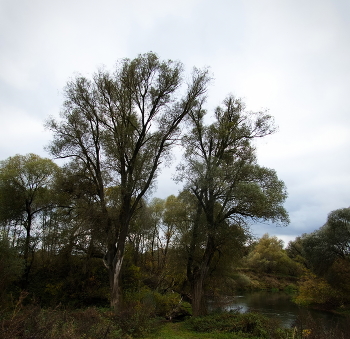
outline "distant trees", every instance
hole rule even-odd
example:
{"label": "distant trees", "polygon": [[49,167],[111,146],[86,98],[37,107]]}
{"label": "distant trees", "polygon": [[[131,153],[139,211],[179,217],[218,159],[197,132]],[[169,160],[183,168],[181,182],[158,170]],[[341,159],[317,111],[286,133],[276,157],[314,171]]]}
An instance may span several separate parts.
{"label": "distant trees", "polygon": [[[288,245],[287,252],[293,259],[302,263],[308,269],[300,288],[300,294],[298,299],[301,303],[305,302],[314,303],[322,302],[335,303],[342,303],[350,299],[350,288],[346,282],[350,277],[350,208],[343,208],[331,212],[328,216],[327,221],[324,226],[309,234],[304,234]],[[316,292],[311,295],[309,290],[313,286],[314,291],[318,290],[324,294],[318,296]]]}
{"label": "distant trees", "polygon": [[42,231],[41,224],[37,219],[54,206],[56,201],[55,194],[53,190],[54,178],[58,175],[59,167],[49,159],[42,158],[34,154],[23,155],[16,155],[0,162],[0,222],[3,227],[3,231],[7,240],[22,242],[23,255],[25,267],[24,274],[25,281],[27,281],[33,259],[33,255],[36,245],[40,238],[39,236]]}
{"label": "distant trees", "polygon": [[[202,104],[190,112],[189,119],[191,131],[181,140],[185,149],[184,162],[178,169],[178,180],[185,181],[185,188],[189,191],[195,202],[194,210],[191,228],[191,241],[188,250],[187,277],[191,285],[193,314],[198,315],[203,312],[203,285],[208,273],[209,268],[216,252],[220,251],[221,242],[231,238],[232,245],[236,246],[234,238],[238,237],[246,224],[247,220],[269,220],[288,224],[288,215],[282,205],[287,195],[284,183],[278,179],[275,171],[259,166],[256,159],[255,149],[252,143],[254,139],[266,136],[274,132],[272,117],[263,112],[254,113],[245,111],[244,103],[230,95],[215,111],[215,121],[207,126],[204,121],[205,111]],[[236,236],[229,235],[233,232]]]}
{"label": "distant trees", "polygon": [[259,240],[247,257],[247,265],[252,269],[258,272],[264,273],[275,274],[295,275],[300,272],[300,268],[298,264],[289,257],[286,252],[283,248],[283,241],[279,239],[275,236],[269,236],[268,234],[264,234]]}
{"label": "distant trees", "polygon": [[[108,240],[108,249],[105,257],[109,272],[111,291],[111,305],[117,309],[120,304],[120,271],[124,257],[125,245],[131,221],[143,198],[157,176],[159,165],[169,157],[171,148],[180,135],[180,122],[203,102],[207,84],[209,80],[207,72],[195,69],[181,98],[178,93],[183,83],[182,75],[183,67],[180,62],[162,61],[153,53],[147,53],[132,60],[126,59],[122,60],[113,74],[103,70],[97,71],[91,80],[81,76],[68,83],[65,92],[66,99],[61,121],[49,120],[48,127],[54,132],[54,140],[49,148],[52,155],[62,158],[71,158],[94,188],[94,196],[101,213],[100,220],[96,220],[96,227],[102,228]],[[109,186],[118,186],[118,210],[113,218],[105,195]]]}
{"label": "distant trees", "polygon": [[[328,216],[326,224],[319,229],[309,234],[304,234],[300,239],[302,247],[302,252],[304,256],[308,261],[311,267],[316,273],[324,275],[336,260],[341,260],[350,261],[350,208],[343,208],[331,212]],[[295,246],[293,242],[290,246]]]}

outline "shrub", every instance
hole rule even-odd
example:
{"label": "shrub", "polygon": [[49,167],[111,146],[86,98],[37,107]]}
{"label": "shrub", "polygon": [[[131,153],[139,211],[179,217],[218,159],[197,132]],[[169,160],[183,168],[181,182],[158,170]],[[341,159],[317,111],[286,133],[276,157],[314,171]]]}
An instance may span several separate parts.
{"label": "shrub", "polygon": [[105,339],[119,339],[123,338],[121,329],[115,320],[113,315],[95,308],[89,308],[81,310],[68,311],[60,308],[52,309],[42,309],[38,306],[27,306],[3,319],[1,323],[1,327],[4,339],[60,339],[104,338]]}
{"label": "shrub", "polygon": [[325,306],[328,305],[331,307],[337,306],[337,294],[335,290],[327,283],[325,279],[320,278],[310,272],[306,272],[303,278],[299,284],[299,290],[298,294],[295,299],[295,301],[297,304],[305,306],[313,304],[321,304]]}
{"label": "shrub", "polygon": [[201,317],[195,317],[186,321],[190,329],[199,332],[220,332],[241,333],[250,334],[262,338],[273,338],[277,336],[277,332],[278,324],[276,320],[270,319],[258,313],[245,313],[241,314],[237,312],[227,312]]}
{"label": "shrub", "polygon": [[8,302],[6,293],[12,283],[19,279],[23,273],[24,269],[24,262],[22,258],[20,258],[15,248],[11,247],[8,238],[2,234],[0,234],[0,305],[4,305]]}
{"label": "shrub", "polygon": [[327,327],[325,323],[319,321],[315,321],[311,315],[306,316],[304,315],[297,318],[293,326],[293,338],[298,339],[343,339],[350,338],[350,334],[348,332],[348,327],[346,322],[344,320],[344,324],[334,321],[333,326],[329,326]]}

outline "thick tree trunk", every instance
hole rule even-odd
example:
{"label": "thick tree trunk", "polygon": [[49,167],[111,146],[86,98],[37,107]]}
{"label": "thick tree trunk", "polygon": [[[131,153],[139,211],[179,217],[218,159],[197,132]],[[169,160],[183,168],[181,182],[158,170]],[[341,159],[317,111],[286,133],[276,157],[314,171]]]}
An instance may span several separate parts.
{"label": "thick tree trunk", "polygon": [[124,197],[124,198],[119,217],[119,231],[118,238],[116,243],[111,243],[109,249],[109,266],[111,297],[110,303],[112,308],[116,311],[118,311],[121,309],[122,299],[122,293],[120,275],[124,256],[125,248],[125,244],[128,232],[131,217],[130,216],[130,206],[131,196]]}
{"label": "thick tree trunk", "polygon": [[123,256],[119,258],[115,258],[114,261],[113,265],[110,269],[110,281],[111,295],[110,304],[112,308],[116,311],[120,311],[122,302],[122,297],[120,281],[120,274],[123,260]]}
{"label": "thick tree trunk", "polygon": [[[213,237],[209,235],[206,246],[206,248],[200,263],[199,266],[190,268],[188,266],[187,276],[189,280],[191,285],[192,301],[192,308],[193,316],[198,316],[203,315],[207,313],[207,309],[206,304],[204,298],[204,283],[209,271],[210,264],[212,260],[215,250],[214,241]],[[193,262],[190,263],[193,264]]]}
{"label": "thick tree trunk", "polygon": [[199,272],[198,276],[191,282],[192,302],[192,310],[193,316],[198,316],[203,315],[207,313],[204,296],[203,284],[205,277],[205,272]]}

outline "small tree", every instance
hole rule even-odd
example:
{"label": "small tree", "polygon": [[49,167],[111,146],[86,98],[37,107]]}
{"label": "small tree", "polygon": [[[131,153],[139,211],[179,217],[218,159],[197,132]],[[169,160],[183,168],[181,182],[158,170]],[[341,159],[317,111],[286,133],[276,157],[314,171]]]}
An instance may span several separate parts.
{"label": "small tree", "polygon": [[249,254],[247,258],[247,264],[253,269],[260,272],[269,273],[274,273],[288,274],[292,275],[298,273],[301,269],[298,264],[288,257],[287,253],[283,248],[283,241],[279,239],[275,236],[270,237],[268,234],[264,234],[259,240],[257,244]]}
{"label": "small tree", "polygon": [[36,243],[33,237],[33,232],[40,236],[40,231],[41,224],[37,217],[54,206],[55,198],[52,189],[55,177],[59,171],[59,167],[49,159],[42,158],[34,154],[29,154],[25,156],[19,155],[8,158],[0,163],[0,221],[2,225],[7,231],[9,238],[15,239],[17,237],[22,238],[22,227],[25,232],[24,236],[23,255],[25,266],[24,277],[24,281],[27,282],[29,273],[32,263]]}

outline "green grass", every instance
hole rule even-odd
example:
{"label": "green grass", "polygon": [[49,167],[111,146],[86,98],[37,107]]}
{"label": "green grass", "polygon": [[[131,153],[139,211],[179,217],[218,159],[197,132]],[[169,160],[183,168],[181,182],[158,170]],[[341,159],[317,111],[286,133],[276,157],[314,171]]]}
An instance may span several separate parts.
{"label": "green grass", "polygon": [[254,337],[250,335],[246,334],[222,333],[199,333],[188,329],[185,323],[166,323],[161,326],[159,330],[154,334],[144,338],[147,339],[206,339],[243,339],[247,338],[252,339],[258,339],[258,337]]}

